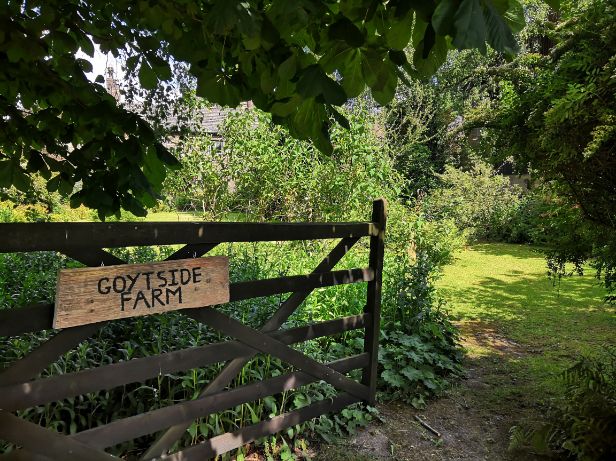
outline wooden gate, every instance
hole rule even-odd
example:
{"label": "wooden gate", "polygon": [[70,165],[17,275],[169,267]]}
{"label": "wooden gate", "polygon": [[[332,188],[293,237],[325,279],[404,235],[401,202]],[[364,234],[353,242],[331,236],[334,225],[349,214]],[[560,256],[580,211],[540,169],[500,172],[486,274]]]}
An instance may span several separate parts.
{"label": "wooden gate", "polygon": [[[310,274],[230,284],[230,300],[234,301],[283,293],[292,293],[259,330],[251,328],[213,308],[184,309],[179,312],[237,339],[125,361],[43,379],[36,377],[60,356],[98,331],[105,322],[62,329],[23,358],[11,364],[0,373],[0,438],[21,448],[4,455],[0,459],[119,460],[104,449],[144,435],[164,431],[140,459],[204,460],[328,412],[334,412],[356,402],[374,403],[376,384],[382,271],[386,214],[384,200],[373,202],[372,221],[347,223],[56,223],[0,224],[0,252],[57,251],[89,266],[112,265],[125,263],[103,249],[130,246],[185,244],[167,259],[200,257],[222,242],[286,241],[316,239],[342,239]],[[164,374],[202,367],[225,361],[225,367],[201,392],[198,398],[118,420],[67,436],[19,418],[13,412],[65,398],[146,380]],[[195,419],[323,379],[338,390],[337,396],[210,439],[172,454],[167,453]],[[280,329],[286,320],[315,288],[367,281],[367,300],[363,314],[289,329]],[[363,353],[322,364],[289,346],[295,343],[360,328],[365,330]],[[13,336],[51,328],[54,305],[44,304],[0,311],[0,336]],[[226,389],[246,363],[259,353],[272,355],[293,366],[296,371],[262,381]],[[369,267],[337,271],[332,268],[362,236],[370,239]],[[345,374],[359,368],[363,369],[361,383],[351,379]]]}

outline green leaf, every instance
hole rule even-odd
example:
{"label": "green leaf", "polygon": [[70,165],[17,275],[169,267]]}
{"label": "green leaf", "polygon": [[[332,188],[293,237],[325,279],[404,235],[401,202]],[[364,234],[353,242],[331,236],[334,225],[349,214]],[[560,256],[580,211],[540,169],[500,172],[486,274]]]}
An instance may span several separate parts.
{"label": "green leaf", "polygon": [[271,93],[274,89],[276,85],[276,81],[275,76],[270,73],[269,69],[265,69],[261,74],[260,79],[260,87],[264,94]]}
{"label": "green leaf", "polygon": [[524,13],[524,9],[521,3],[517,0],[509,0],[509,7],[504,14],[504,19],[511,29],[513,33],[518,33],[525,27],[526,23]]}
{"label": "green leaf", "polygon": [[437,5],[431,20],[431,22],[437,34],[442,35],[454,35],[454,18],[458,1],[454,0],[441,0]]}
{"label": "green leaf", "polygon": [[407,59],[406,54],[404,51],[396,50],[390,50],[388,53],[390,59],[394,64],[398,66],[402,66],[407,63]]}
{"label": "green leaf", "polygon": [[164,81],[169,81],[172,77],[172,72],[169,63],[163,60],[158,61],[153,67],[153,69],[157,76],[159,80]]}
{"label": "green leaf", "polygon": [[517,44],[510,29],[493,5],[489,2],[487,2],[484,11],[485,22],[487,26],[487,31],[488,43],[497,51],[509,54],[514,54],[517,49]]}
{"label": "green leaf", "polygon": [[416,70],[422,77],[428,77],[434,74],[446,60],[449,46],[446,39],[441,36],[437,36],[434,45],[426,58],[424,58],[424,49],[423,51],[424,41],[420,42],[414,53],[413,59],[413,63]]}
{"label": "green leaf", "polygon": [[434,45],[436,38],[435,31],[431,23],[428,23],[422,42],[422,46],[421,55],[423,59],[427,58],[430,51]]}
{"label": "green leaf", "polygon": [[394,97],[398,81],[398,78],[396,74],[393,70],[390,72],[386,72],[386,76],[384,84],[382,86],[372,87],[371,90],[372,95],[377,102],[378,103],[383,106],[387,105]]}
{"label": "green leaf", "polygon": [[362,74],[366,83],[371,87],[377,84],[378,80],[383,68],[384,56],[373,50],[367,50],[366,52],[362,52],[361,57],[361,62]]}
{"label": "green leaf", "polygon": [[544,0],[545,3],[555,10],[559,10],[560,8],[560,0]]}
{"label": "green leaf", "polygon": [[332,106],[328,106],[328,109],[330,113],[337,122],[343,127],[347,129],[350,129],[350,125],[349,120],[334,107]]}
{"label": "green leaf", "polygon": [[278,69],[278,74],[282,80],[291,80],[295,76],[297,68],[297,58],[295,54],[292,54],[290,57],[281,63]]}
{"label": "green leaf", "polygon": [[424,376],[423,372],[410,366],[408,366],[401,369],[400,372],[402,374],[407,378],[412,381],[416,381],[423,378]]}
{"label": "green leaf", "polygon": [[385,382],[392,386],[400,388],[404,388],[406,384],[405,380],[402,376],[395,372],[391,370],[385,370],[381,373],[381,377],[385,380]]}
{"label": "green leaf", "polygon": [[294,115],[291,120],[291,129],[302,138],[312,140],[321,151],[327,154],[331,154],[333,148],[327,134],[327,114],[323,105],[318,103],[312,98],[303,101]]}
{"label": "green leaf", "polygon": [[336,44],[328,49],[319,60],[319,64],[325,72],[330,73],[334,72],[336,70],[340,70],[343,63],[347,60],[349,56],[359,51],[358,50],[349,46],[346,42],[337,42]]}
{"label": "green leaf", "polygon": [[391,48],[397,50],[403,50],[407,47],[413,31],[413,17],[412,12],[408,12],[402,19],[392,21],[391,25],[385,34],[386,43]]}
{"label": "green leaf", "polygon": [[60,179],[59,184],[58,191],[61,195],[68,196],[73,192],[74,187],[74,183],[61,175],[59,175]]}
{"label": "green leaf", "polygon": [[21,167],[18,159],[14,158],[0,161],[0,187],[8,188],[12,186],[23,192],[27,192],[30,188],[31,184],[30,178]]}
{"label": "green leaf", "polygon": [[302,100],[301,96],[296,94],[291,97],[275,102],[270,109],[270,112],[274,115],[281,117],[286,117],[293,113],[298,107]]}
{"label": "green leaf", "polygon": [[480,0],[463,0],[455,15],[454,22],[456,33],[453,44],[459,49],[466,49],[475,48],[479,49],[482,54],[486,54],[486,29],[483,11]]}
{"label": "green leaf", "polygon": [[49,170],[40,152],[35,150],[31,150],[29,154],[29,158],[26,167],[27,171],[32,172],[40,172],[43,177],[47,176],[47,180],[49,176]]}
{"label": "green leaf", "polygon": [[238,105],[241,99],[239,89],[226,76],[214,74],[209,72],[205,72],[198,76],[196,94],[207,99],[211,102],[224,106],[235,107]]}
{"label": "green leaf", "polygon": [[347,17],[343,17],[331,25],[328,30],[328,35],[331,40],[340,40],[346,42],[351,46],[357,48],[361,47],[365,41],[364,33],[352,22]]}
{"label": "green leaf", "polygon": [[347,57],[340,68],[340,72],[342,75],[342,86],[348,98],[352,98],[358,96],[365,89],[365,82],[362,73],[362,67],[361,52],[358,50],[353,50]]}
{"label": "green leaf", "polygon": [[144,89],[153,89],[156,87],[158,79],[156,74],[147,62],[143,60],[140,67],[139,72],[139,80]]}
{"label": "green leaf", "polygon": [[298,90],[305,98],[317,97],[322,96],[325,102],[335,105],[341,105],[345,103],[347,99],[346,94],[340,84],[328,77],[318,64],[315,64],[310,66],[303,71],[298,84]]}

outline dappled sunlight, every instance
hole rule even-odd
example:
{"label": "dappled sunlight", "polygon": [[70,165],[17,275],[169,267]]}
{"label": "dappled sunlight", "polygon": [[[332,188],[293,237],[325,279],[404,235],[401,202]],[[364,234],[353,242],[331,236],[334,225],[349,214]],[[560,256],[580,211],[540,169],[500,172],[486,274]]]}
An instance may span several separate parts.
{"label": "dappled sunlight", "polygon": [[582,354],[588,354],[607,344],[613,344],[616,319],[613,309],[602,301],[605,292],[591,273],[565,278],[555,284],[548,278],[544,258],[531,247],[511,244],[481,244],[473,246],[458,254],[458,259],[444,270],[443,278],[438,282],[439,292],[446,301],[450,312],[461,332],[463,345],[466,349],[467,363],[471,369],[481,363],[505,365],[516,368],[516,374],[532,376],[529,386],[552,388],[561,372]]}

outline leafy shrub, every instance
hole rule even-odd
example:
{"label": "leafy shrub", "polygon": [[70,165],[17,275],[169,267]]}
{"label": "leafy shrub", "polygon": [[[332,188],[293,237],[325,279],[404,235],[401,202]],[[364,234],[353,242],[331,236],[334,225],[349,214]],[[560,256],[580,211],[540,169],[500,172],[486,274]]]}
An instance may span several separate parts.
{"label": "leafy shrub", "polygon": [[65,259],[53,252],[37,252],[35,253],[18,253],[0,254],[0,309],[40,302],[51,302],[55,295],[57,270],[65,266]]}
{"label": "leafy shrub", "polygon": [[595,357],[582,359],[563,373],[564,393],[562,397],[549,413],[549,421],[529,426],[517,426],[512,429],[510,450],[528,447],[539,453],[572,459],[604,461],[616,459],[616,348],[610,347]]}
{"label": "leafy shrub", "polygon": [[423,407],[427,398],[438,394],[447,387],[449,378],[459,376],[462,371],[461,365],[462,355],[457,328],[447,319],[444,302],[437,297],[434,283],[439,276],[441,265],[448,262],[456,245],[457,235],[446,231],[439,235],[431,225],[420,219],[415,222],[414,236],[415,252],[412,259],[403,254],[397,256],[395,285],[390,293],[395,295],[395,308],[385,319],[379,356],[382,397],[401,399],[417,407]]}
{"label": "leafy shrub", "polygon": [[78,221],[91,220],[95,219],[95,212],[84,207],[80,207],[76,209],[71,208],[67,205],[59,204],[51,211],[42,203],[24,204],[18,204],[8,201],[0,201],[0,223],[19,222],[46,222],[50,221],[55,222]]}
{"label": "leafy shrub", "polygon": [[285,129],[273,123],[270,116],[257,110],[232,112],[225,121],[223,131],[225,138],[224,151],[216,150],[207,134],[188,139],[181,145],[178,155],[186,167],[171,174],[164,186],[169,203],[176,203],[183,207],[193,201],[192,207],[217,218],[224,217],[230,213],[237,213],[251,220],[306,221],[353,220],[364,214],[366,204],[378,197],[386,197],[393,201],[397,198],[402,182],[401,177],[394,168],[393,160],[382,139],[377,136],[373,116],[368,111],[358,108],[352,113],[346,113],[350,121],[350,129],[335,128],[331,134],[335,152],[330,156],[325,156],[310,143],[293,139]]}
{"label": "leafy shrub", "polygon": [[521,190],[515,186],[511,186],[508,179],[495,173],[493,169],[484,163],[477,163],[468,171],[463,171],[447,165],[444,173],[439,175],[442,187],[435,189],[425,200],[424,204],[426,216],[431,220],[439,221],[443,219],[452,219],[458,228],[464,230],[471,239],[511,240],[511,228],[521,206]]}

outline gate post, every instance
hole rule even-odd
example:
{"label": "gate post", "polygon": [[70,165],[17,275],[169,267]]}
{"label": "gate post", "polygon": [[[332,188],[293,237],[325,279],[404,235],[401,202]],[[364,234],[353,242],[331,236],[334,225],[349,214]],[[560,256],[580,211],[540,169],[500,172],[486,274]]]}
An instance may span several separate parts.
{"label": "gate post", "polygon": [[364,351],[370,354],[370,361],[368,366],[363,370],[362,383],[370,388],[368,404],[373,405],[375,401],[378,372],[378,350],[380,330],[380,317],[384,247],[384,239],[386,223],[386,209],[387,205],[385,199],[381,198],[373,201],[372,221],[379,229],[378,235],[370,237],[370,243],[369,266],[374,270],[374,279],[367,284],[367,301],[364,312],[371,315],[365,328]]}

